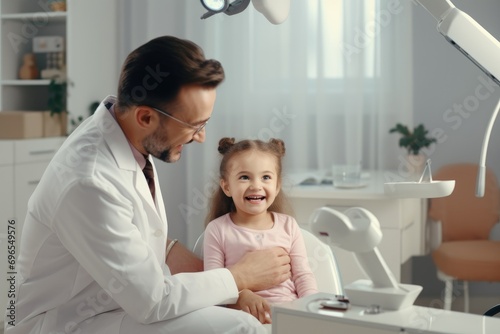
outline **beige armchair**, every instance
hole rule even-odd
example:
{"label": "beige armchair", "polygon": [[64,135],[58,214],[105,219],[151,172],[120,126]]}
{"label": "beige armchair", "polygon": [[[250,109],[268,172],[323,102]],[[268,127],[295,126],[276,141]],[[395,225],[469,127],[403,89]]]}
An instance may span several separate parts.
{"label": "beige armchair", "polygon": [[441,233],[440,244],[436,245],[432,251],[432,257],[438,271],[438,278],[445,282],[445,288],[444,309],[451,309],[453,290],[453,281],[458,280],[463,281],[464,305],[466,313],[469,309],[468,281],[500,281],[500,241],[490,240],[490,234],[494,226],[499,221],[500,205],[500,193],[496,177],[491,170],[487,170],[485,195],[481,198],[475,197],[475,185],[478,165],[470,164],[452,164],[442,167],[434,176],[435,180],[456,180],[456,185],[452,194],[447,197],[431,199],[429,209],[429,217],[438,228],[433,228]]}

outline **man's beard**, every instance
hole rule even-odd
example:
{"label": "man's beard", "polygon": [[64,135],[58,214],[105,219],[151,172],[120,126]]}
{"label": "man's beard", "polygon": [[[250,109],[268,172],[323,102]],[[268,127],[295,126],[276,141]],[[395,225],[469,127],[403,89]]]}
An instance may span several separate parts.
{"label": "man's beard", "polygon": [[165,162],[170,163],[177,161],[179,159],[172,159],[171,154],[171,147],[161,147],[161,143],[166,143],[168,139],[161,135],[161,131],[157,130],[143,140],[143,146],[147,152],[156,158],[160,160]]}

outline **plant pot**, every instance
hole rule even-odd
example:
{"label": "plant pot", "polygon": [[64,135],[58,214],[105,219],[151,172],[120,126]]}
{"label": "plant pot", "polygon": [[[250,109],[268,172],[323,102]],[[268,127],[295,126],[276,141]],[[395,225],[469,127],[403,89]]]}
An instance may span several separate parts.
{"label": "plant pot", "polygon": [[410,175],[410,180],[413,181],[418,181],[420,178],[424,170],[427,159],[427,155],[421,153],[417,155],[411,154],[409,154],[406,158],[407,168]]}
{"label": "plant pot", "polygon": [[51,115],[51,111],[43,111],[43,137],[51,137],[66,136],[67,132],[67,112],[60,113]]}

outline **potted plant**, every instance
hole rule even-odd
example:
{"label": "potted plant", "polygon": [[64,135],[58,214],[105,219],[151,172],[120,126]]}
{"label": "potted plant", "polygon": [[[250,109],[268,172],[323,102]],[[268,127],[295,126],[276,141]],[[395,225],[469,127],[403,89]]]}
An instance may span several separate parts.
{"label": "potted plant", "polygon": [[49,111],[44,114],[44,137],[59,136],[65,136],[67,133],[67,121],[66,98],[67,94],[66,89],[66,82],[56,78],[52,78],[48,87],[48,97],[47,104]]}
{"label": "potted plant", "polygon": [[426,155],[421,151],[437,141],[435,138],[428,136],[428,130],[426,130],[423,124],[420,124],[411,131],[407,126],[397,123],[396,126],[390,129],[388,133],[398,133],[402,136],[399,141],[399,146],[404,148],[408,151],[408,156],[406,161],[408,170],[414,177],[418,176],[422,173],[427,159]]}
{"label": "potted plant", "polygon": [[430,146],[431,144],[436,142],[436,138],[429,137],[427,136],[428,132],[425,128],[423,124],[418,125],[412,132],[408,127],[398,123],[396,126],[389,130],[389,133],[398,133],[402,136],[399,141],[399,146],[403,147],[407,150],[408,154],[419,155],[422,149]]}

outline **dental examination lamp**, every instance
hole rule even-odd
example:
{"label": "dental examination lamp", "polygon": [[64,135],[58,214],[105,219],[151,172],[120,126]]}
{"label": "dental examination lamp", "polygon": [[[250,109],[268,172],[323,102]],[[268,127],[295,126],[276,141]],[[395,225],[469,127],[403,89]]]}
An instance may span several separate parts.
{"label": "dental examination lamp", "polygon": [[378,219],[368,210],[358,207],[353,207],[341,212],[329,207],[322,207],[315,210],[311,216],[309,223],[311,232],[327,244],[339,247],[353,253],[358,263],[370,280],[362,279],[344,286],[345,293],[353,305],[366,306],[377,305],[386,310],[399,310],[412,305],[423,288],[417,285],[405,284],[398,283],[379,251],[377,247],[383,237]]}
{"label": "dental examination lamp", "polygon": [[[449,0],[416,0],[419,4],[427,10],[438,22],[437,29],[444,37],[451,44],[475,64],[488,76],[495,82],[500,85],[500,43],[487,31],[472,18],[468,15],[455,7]],[[484,197],[487,148],[492,128],[500,108],[500,99],[491,117],[484,136],[481,152],[476,187],[476,197]]]}
{"label": "dental examination lamp", "polygon": [[[290,8],[290,0],[251,0],[251,1],[255,9],[264,15],[268,21],[274,24],[280,24],[286,20],[288,16]],[[234,15],[242,12],[248,7],[250,0],[235,0],[231,2],[228,0],[200,0],[202,5],[209,11],[202,16],[201,19],[205,19],[219,13],[223,13],[227,15]]]}

